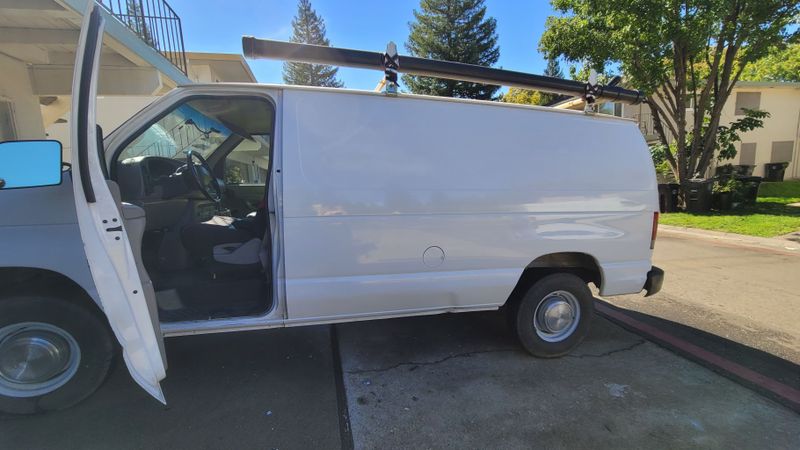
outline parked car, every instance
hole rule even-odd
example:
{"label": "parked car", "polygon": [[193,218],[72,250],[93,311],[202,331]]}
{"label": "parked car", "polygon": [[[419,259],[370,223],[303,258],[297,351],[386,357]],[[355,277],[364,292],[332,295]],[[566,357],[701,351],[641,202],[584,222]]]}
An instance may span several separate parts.
{"label": "parked car", "polygon": [[564,356],[586,336],[593,310],[592,282],[604,296],[659,291],[664,273],[650,264],[659,214],[656,181],[647,147],[635,122],[603,115],[497,103],[308,87],[242,84],[193,85],[178,88],[152,103],[104,138],[95,123],[95,101],[102,18],[95,12],[86,15],[77,58],[73,91],[71,167],[62,168],[60,145],[52,141],[7,142],[0,145],[0,249],[0,411],[24,414],[68,407],[87,397],[103,382],[118,347],[134,380],[153,396],[165,403],[159,382],[167,375],[163,337],[506,308],[523,348],[538,357]]}

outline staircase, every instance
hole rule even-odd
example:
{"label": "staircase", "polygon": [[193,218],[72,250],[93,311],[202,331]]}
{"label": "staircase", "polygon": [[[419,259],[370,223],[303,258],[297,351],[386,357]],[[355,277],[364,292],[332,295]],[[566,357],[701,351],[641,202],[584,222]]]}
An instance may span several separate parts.
{"label": "staircase", "polygon": [[140,38],[168,60],[183,73],[187,75],[187,66],[182,31],[181,19],[165,0],[97,0],[100,5],[124,24]]}

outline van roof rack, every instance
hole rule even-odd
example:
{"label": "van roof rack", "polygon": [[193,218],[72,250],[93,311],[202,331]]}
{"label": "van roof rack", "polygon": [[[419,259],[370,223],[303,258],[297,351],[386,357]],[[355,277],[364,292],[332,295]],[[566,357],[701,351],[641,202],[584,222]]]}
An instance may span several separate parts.
{"label": "van roof rack", "polygon": [[416,75],[537,90],[573,97],[578,96],[590,103],[600,99],[608,101],[636,104],[641,102],[644,97],[640,91],[622,88],[618,86],[594,84],[545,76],[469,64],[400,55],[391,52],[383,53],[255,38],[251,36],[243,36],[242,43],[244,56],[253,59],[273,59],[296,62],[326,64],[347,67],[372,69],[384,71],[390,82],[396,82],[396,72]]}

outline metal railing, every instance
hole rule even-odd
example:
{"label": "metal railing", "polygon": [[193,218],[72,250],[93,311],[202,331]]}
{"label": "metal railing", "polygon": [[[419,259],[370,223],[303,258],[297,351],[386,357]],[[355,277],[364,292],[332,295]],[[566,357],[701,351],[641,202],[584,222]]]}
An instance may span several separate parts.
{"label": "metal railing", "polygon": [[165,0],[98,0],[99,4],[129,28],[133,32],[185,74],[187,74],[187,67],[182,30],[181,19]]}

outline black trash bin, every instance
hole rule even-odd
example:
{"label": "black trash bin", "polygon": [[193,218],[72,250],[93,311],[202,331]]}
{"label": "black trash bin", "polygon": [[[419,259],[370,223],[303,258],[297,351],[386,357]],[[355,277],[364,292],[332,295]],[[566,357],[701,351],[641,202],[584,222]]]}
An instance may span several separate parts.
{"label": "black trash bin", "polygon": [[659,209],[661,213],[667,212],[668,207],[669,185],[660,183],[658,185],[659,205]]}
{"label": "black trash bin", "polygon": [[765,165],[765,172],[764,181],[773,182],[779,182],[783,181],[784,177],[784,173],[787,165],[787,163],[769,163]]}
{"label": "black trash bin", "polygon": [[755,167],[756,166],[750,165],[737,165],[735,166],[734,167],[734,171],[736,176],[740,176],[747,177],[752,176],[753,171]]}
{"label": "black trash bin", "polygon": [[758,194],[758,190],[763,177],[756,176],[739,176],[735,178],[742,182],[744,186],[742,194],[743,194],[742,203],[750,205],[755,204]]}
{"label": "black trash bin", "polygon": [[680,184],[676,183],[671,183],[669,184],[671,203],[671,207],[667,212],[677,212],[679,209],[679,204]]}
{"label": "black trash bin", "polygon": [[680,185],[675,183],[663,183],[658,185],[659,199],[660,212],[664,213],[669,212],[678,212],[678,197]]}
{"label": "black trash bin", "polygon": [[699,179],[695,178],[688,181],[688,189],[686,201],[686,208],[687,212],[708,212],[711,208],[713,179]]}
{"label": "black trash bin", "polygon": [[732,175],[734,171],[734,167],[730,164],[724,164],[726,165],[717,166],[715,170],[715,176],[717,177],[721,177],[728,176]]}

